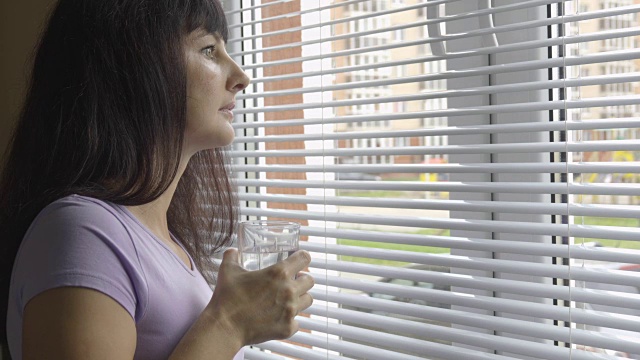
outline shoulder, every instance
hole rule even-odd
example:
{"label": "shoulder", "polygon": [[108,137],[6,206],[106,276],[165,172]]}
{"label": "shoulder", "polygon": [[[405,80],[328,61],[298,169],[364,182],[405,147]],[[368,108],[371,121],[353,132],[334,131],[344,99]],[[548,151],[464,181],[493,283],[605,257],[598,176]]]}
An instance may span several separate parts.
{"label": "shoulder", "polygon": [[89,197],[77,195],[71,195],[66,197],[56,200],[44,208],[33,221],[31,227],[27,232],[32,232],[34,227],[51,227],[60,230],[71,230],[76,227],[81,226],[104,227],[104,228],[116,231],[120,228],[125,228],[125,224],[123,221],[123,215],[117,205],[101,200]]}
{"label": "shoulder", "polygon": [[[134,247],[125,216],[117,205],[104,201],[88,197],[76,195],[71,195],[53,202],[44,208],[34,220],[24,236],[19,256],[29,252],[37,254],[50,254],[47,256],[56,256],[62,260],[71,260],[69,256],[80,256],[84,259],[105,257],[112,253],[117,256],[123,253],[134,253]],[[75,259],[76,263],[83,260]]]}
{"label": "shoulder", "polygon": [[90,288],[104,293],[117,300],[134,316],[141,309],[135,309],[140,297],[144,298],[145,281],[144,274],[141,270],[136,248],[128,227],[125,216],[117,205],[96,199],[77,195],[72,195],[53,202],[43,209],[34,220],[24,237],[17,255],[12,276],[12,284],[20,295],[21,308],[25,305],[28,299],[45,290],[64,286],[76,286]]}
{"label": "shoulder", "polygon": [[67,245],[73,246],[78,241],[84,243],[89,239],[96,239],[106,243],[117,242],[124,246],[134,246],[131,242],[130,225],[122,208],[116,204],[85,196],[71,195],[52,202],[41,211],[32,222],[23,239],[23,243],[33,241],[50,243],[63,242]]}

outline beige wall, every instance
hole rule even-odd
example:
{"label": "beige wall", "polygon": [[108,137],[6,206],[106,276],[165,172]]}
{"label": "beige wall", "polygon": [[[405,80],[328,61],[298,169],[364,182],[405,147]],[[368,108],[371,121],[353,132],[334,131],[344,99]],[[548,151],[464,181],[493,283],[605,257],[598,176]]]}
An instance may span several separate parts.
{"label": "beige wall", "polygon": [[9,137],[10,132],[13,127],[24,94],[28,70],[26,65],[30,58],[42,25],[48,10],[54,2],[53,0],[9,0],[0,2],[0,143],[0,156],[3,156]]}
{"label": "beige wall", "polygon": [[[24,94],[28,70],[26,64],[32,52],[48,9],[54,1],[50,0],[5,0],[0,2],[0,158],[3,156]],[[2,360],[2,356],[0,352],[0,360]]]}

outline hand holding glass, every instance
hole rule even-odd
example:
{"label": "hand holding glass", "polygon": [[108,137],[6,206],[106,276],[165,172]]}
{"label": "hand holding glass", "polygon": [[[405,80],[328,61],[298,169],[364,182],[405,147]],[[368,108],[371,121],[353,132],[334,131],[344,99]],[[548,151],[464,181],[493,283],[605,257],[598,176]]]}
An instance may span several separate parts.
{"label": "hand holding glass", "polygon": [[299,236],[300,224],[295,222],[268,220],[243,221],[239,224],[238,235],[238,250],[242,267],[247,270],[258,270],[263,269],[285,259],[299,249]]}

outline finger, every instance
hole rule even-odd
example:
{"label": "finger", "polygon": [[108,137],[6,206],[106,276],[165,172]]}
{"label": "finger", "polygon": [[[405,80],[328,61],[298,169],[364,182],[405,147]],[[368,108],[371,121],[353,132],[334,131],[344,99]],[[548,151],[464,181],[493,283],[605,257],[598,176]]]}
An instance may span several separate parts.
{"label": "finger", "polygon": [[286,334],[283,338],[283,339],[287,339],[293,336],[299,329],[299,324],[297,321],[293,320],[289,328],[288,334]]}
{"label": "finger", "polygon": [[300,297],[298,305],[298,312],[302,312],[303,311],[311,306],[314,300],[312,296],[308,293],[306,293],[301,296]]}
{"label": "finger", "polygon": [[279,263],[284,267],[287,274],[292,278],[300,271],[306,268],[310,264],[311,258],[309,252],[302,250],[297,251],[286,259]]}
{"label": "finger", "polygon": [[300,272],[295,281],[294,287],[296,292],[301,294],[304,293],[308,292],[315,284],[315,280],[314,279],[310,274]]}

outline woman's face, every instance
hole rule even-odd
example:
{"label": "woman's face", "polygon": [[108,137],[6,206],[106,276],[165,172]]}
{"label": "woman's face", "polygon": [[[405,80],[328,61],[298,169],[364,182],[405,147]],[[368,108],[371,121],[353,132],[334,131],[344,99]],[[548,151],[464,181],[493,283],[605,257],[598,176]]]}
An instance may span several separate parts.
{"label": "woman's face", "polygon": [[187,121],[184,146],[184,151],[190,155],[201,150],[221,147],[231,144],[235,135],[234,130],[231,125],[233,118],[233,109],[235,105],[235,95],[249,84],[249,79],[239,66],[230,58],[226,51],[224,40],[216,34],[211,34],[203,30],[196,30],[187,36],[185,44],[187,79]]}

